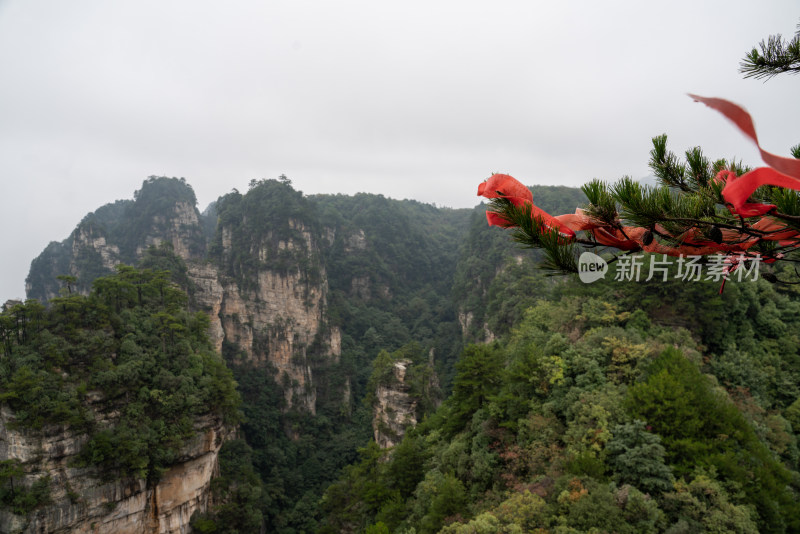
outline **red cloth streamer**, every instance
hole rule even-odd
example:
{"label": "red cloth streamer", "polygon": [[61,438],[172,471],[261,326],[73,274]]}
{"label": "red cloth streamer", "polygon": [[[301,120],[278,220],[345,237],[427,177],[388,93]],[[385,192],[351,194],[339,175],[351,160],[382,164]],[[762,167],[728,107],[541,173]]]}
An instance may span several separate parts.
{"label": "red cloth streamer", "polygon": [[762,149],[758,141],[755,131],[754,125],[750,116],[743,108],[729,101],[723,99],[702,97],[692,94],[688,95],[695,100],[702,103],[713,109],[717,110],[730,120],[748,137],[757,145],[763,160],[774,169],[779,172],[794,178],[800,180],[800,160],[774,155]]}
{"label": "red cloth streamer", "polygon": [[[722,243],[706,240],[698,229],[691,228],[680,235],[670,237],[677,242],[677,246],[667,246],[652,238],[650,232],[669,235],[660,224],[649,230],[639,227],[621,227],[618,221],[611,224],[591,218],[580,208],[574,213],[554,217],[534,205],[531,190],[509,175],[495,174],[479,186],[477,195],[489,198],[506,198],[517,207],[530,206],[532,214],[550,228],[556,228],[565,238],[574,239],[578,231],[590,232],[597,244],[630,251],[641,251],[677,256],[684,255],[741,254],[745,257],[753,256],[746,251],[760,240],[777,241],[780,247],[800,247],[800,232],[788,227],[778,219],[764,216],[776,209],[776,205],[749,202],[751,194],[760,186],[771,185],[800,191],[800,160],[777,156],[760,148],[751,117],[743,108],[726,100],[689,95],[694,99],[720,112],[731,121],[758,146],[761,156],[772,168],[762,166],[739,177],[729,170],[722,170],[715,179],[725,183],[722,194],[732,213],[747,218],[761,217],[756,222],[748,221],[750,228],[765,235],[753,236],[738,230],[725,228],[721,230]],[[497,213],[487,211],[487,219],[490,225],[508,227],[514,225]],[[764,263],[772,263],[782,255],[764,258]],[[734,271],[739,260],[728,268]]]}
{"label": "red cloth streamer", "polygon": [[[582,210],[578,208],[574,214],[567,214],[554,217],[533,204],[533,196],[529,189],[511,176],[503,174],[495,174],[479,186],[477,195],[489,198],[506,198],[516,206],[530,205],[533,216],[540,218],[547,226],[558,229],[561,234],[573,239],[577,231],[590,231],[598,244],[617,248],[621,250],[642,250],[646,252],[665,254],[672,256],[689,255],[703,255],[721,252],[743,252],[756,243],[758,238],[743,239],[738,244],[717,243],[698,238],[696,230],[691,230],[676,238],[681,244],[674,247],[664,245],[653,239],[646,246],[643,239],[648,229],[634,226],[616,227],[590,217]],[[514,225],[497,213],[486,211],[487,220],[490,225],[507,228]],[[727,230],[722,234],[728,239],[735,240],[741,235]],[[764,226],[765,231],[783,228],[773,221]],[[786,232],[776,233],[774,239],[784,239],[790,234]],[[657,225],[656,230],[666,235],[666,230]],[[735,235],[724,235],[728,232]]]}
{"label": "red cloth streamer", "polygon": [[722,193],[726,201],[733,205],[734,212],[744,217],[761,216],[771,210],[772,205],[748,203],[749,198],[758,187],[765,185],[772,185],[800,191],[800,160],[775,155],[762,149],[759,143],[751,116],[741,107],[725,99],[701,97],[697,95],[689,94],[690,97],[718,111],[735,124],[758,148],[763,161],[768,164],[771,168],[764,167],[755,169],[739,177],[733,177],[731,172],[727,177],[726,185]]}
{"label": "red cloth streamer", "polygon": [[775,209],[776,205],[747,202],[754,191],[764,185],[771,185],[800,191],[800,180],[791,177],[766,167],[760,167],[738,177],[730,173],[722,193],[725,200],[733,205],[733,211],[744,217],[761,216]]}
{"label": "red cloth streamer", "polygon": [[[555,228],[564,235],[571,238],[575,236],[575,232],[546,212],[533,204],[533,195],[528,188],[511,176],[504,174],[494,174],[485,182],[479,184],[478,195],[488,198],[506,198],[516,206],[521,207],[527,204],[531,205],[532,216],[539,218],[550,228]],[[487,220],[490,225],[505,227],[510,226],[509,222],[496,213],[487,211]]]}

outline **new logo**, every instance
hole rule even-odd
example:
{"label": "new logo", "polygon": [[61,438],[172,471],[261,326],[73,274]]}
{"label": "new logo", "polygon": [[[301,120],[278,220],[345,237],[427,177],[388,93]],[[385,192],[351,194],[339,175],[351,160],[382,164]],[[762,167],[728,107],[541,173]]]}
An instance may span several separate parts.
{"label": "new logo", "polygon": [[604,277],[608,270],[608,264],[603,258],[593,253],[587,251],[582,253],[579,259],[578,265],[579,269],[579,278],[584,283],[591,283]]}

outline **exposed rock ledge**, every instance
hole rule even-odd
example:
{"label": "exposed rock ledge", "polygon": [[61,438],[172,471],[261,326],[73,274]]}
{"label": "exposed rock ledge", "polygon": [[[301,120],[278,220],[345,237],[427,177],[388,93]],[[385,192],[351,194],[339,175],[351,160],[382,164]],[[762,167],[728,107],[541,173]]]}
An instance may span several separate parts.
{"label": "exposed rock ledge", "polygon": [[165,473],[157,485],[148,487],[146,481],[132,478],[104,482],[94,468],[74,468],[69,465],[86,441],[86,435],[72,433],[60,427],[52,427],[36,432],[22,432],[6,427],[12,416],[6,407],[0,411],[0,459],[19,459],[25,465],[27,485],[44,476],[51,476],[51,503],[36,510],[28,517],[14,515],[7,511],[0,511],[0,532],[21,533],[112,533],[117,534],[190,533],[189,520],[195,510],[205,511],[208,505],[211,478],[218,470],[218,452],[229,431],[219,420],[208,417],[197,421],[196,428],[198,432],[184,447],[178,462]]}
{"label": "exposed rock ledge", "polygon": [[378,386],[376,391],[373,415],[373,426],[374,438],[379,447],[384,448],[392,447],[401,441],[406,429],[417,424],[416,411],[418,401],[409,394],[409,386],[404,382],[407,369],[411,364],[411,360],[399,360],[392,365],[393,380],[388,384]]}

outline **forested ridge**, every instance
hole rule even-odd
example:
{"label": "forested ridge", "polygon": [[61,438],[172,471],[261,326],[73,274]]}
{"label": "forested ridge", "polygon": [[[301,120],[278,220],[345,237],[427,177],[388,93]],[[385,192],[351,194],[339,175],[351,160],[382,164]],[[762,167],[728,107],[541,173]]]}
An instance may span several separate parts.
{"label": "forested ridge", "polygon": [[[212,407],[236,421],[239,396],[243,418],[237,436],[220,451],[220,476],[213,483],[216,506],[193,520],[195,532],[302,532],[798,532],[798,503],[800,404],[800,303],[793,288],[760,281],[729,282],[720,295],[718,281],[670,281],[580,283],[577,278],[544,276],[538,252],[518,248],[501,229],[487,226],[484,208],[453,210],[373,195],[302,195],[285,179],[254,182],[246,193],[235,191],[220,198],[189,233],[197,254],[245,286],[260,269],[300,273],[303,283],[327,280],[326,327],[341,330],[341,356],[334,362],[318,347],[307,348],[317,391],[316,414],[287,406],[282,380],[271,367],[247,364],[237,343],[223,342],[224,364],[207,352],[204,315],[192,311],[192,287],[184,262],[167,247],[151,248],[141,261],[133,257],[140,244],[132,220],[153,231],[141,208],[156,216],[180,202],[195,203],[189,185],[176,179],[152,178],[135,198],[104,207],[83,220],[140,268],[122,267],[111,278],[95,278],[110,271],[95,264],[75,280],[53,275],[69,273],[68,244],[52,244],[32,266],[29,285],[62,288],[46,309],[31,300],[3,314],[13,347],[25,365],[3,359],[3,403],[22,413],[21,424],[39,425],[55,421],[90,427],[81,414],[81,395],[95,387],[120,400],[133,388],[164,389],[118,377],[129,368],[149,361],[147,379],[167,380],[156,368],[202,385],[181,358],[201,358],[215,388],[186,393],[185,406],[161,414],[134,403],[129,408],[150,418],[138,420],[136,439],[149,440],[146,430],[165,425],[153,442],[114,450],[131,438],[95,428],[84,458],[111,470],[136,472],[155,477],[188,430],[179,418]],[[409,361],[409,390],[417,399],[418,424],[393,449],[380,449],[370,440],[375,386],[388,382],[390,365]],[[538,207],[566,213],[587,202],[579,189],[532,187]],[[24,308],[36,313],[46,338],[16,343],[17,314]],[[15,467],[9,464],[3,483],[5,505],[34,510],[8,496]],[[260,260],[247,253],[266,240],[280,253]],[[305,230],[318,249],[279,248],[279,242],[301,241]],[[25,398],[40,380],[58,394]],[[211,220],[226,221],[232,232],[225,235]],[[148,446],[147,462],[135,459]],[[94,282],[90,296],[78,294]]]}

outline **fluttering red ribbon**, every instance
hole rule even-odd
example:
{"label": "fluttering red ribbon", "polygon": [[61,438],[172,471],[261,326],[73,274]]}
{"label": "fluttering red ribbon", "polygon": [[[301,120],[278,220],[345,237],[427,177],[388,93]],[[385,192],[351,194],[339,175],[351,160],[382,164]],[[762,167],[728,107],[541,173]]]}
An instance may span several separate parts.
{"label": "fluttering red ribbon", "polygon": [[758,212],[769,205],[748,203],[750,196],[759,186],[768,185],[777,186],[794,190],[800,190],[800,160],[776,155],[766,151],[760,146],[752,119],[745,109],[727,100],[716,98],[710,98],[689,94],[695,101],[700,102],[721,113],[746,135],[758,148],[763,161],[771,167],[761,167],[737,177],[731,173],[727,177],[725,187],[722,192],[724,199],[732,205],[736,212],[744,217],[763,215],[769,211]]}
{"label": "fluttering red ribbon", "polygon": [[[772,185],[800,191],[800,160],[778,156],[760,148],[751,116],[741,107],[726,100],[689,95],[694,99],[718,111],[731,121],[758,146],[762,159],[771,167],[761,167],[739,176],[728,170],[720,171],[715,180],[725,182],[722,195],[732,213],[748,219],[748,227],[759,232],[770,232],[762,236],[746,236],[735,230],[723,229],[721,243],[704,239],[697,230],[692,228],[680,235],[670,237],[680,244],[676,246],[668,246],[646,237],[650,230],[638,227],[614,225],[593,219],[579,209],[573,214],[553,216],[534,205],[531,190],[507,174],[494,174],[478,187],[478,195],[488,198],[505,198],[518,207],[530,205],[532,216],[538,218],[548,227],[556,229],[565,237],[574,239],[577,231],[586,231],[592,234],[597,243],[627,251],[638,250],[675,256],[686,255],[704,255],[720,253],[743,254],[761,239],[777,241],[780,246],[793,245],[800,246],[797,237],[800,233],[777,220],[766,215],[776,209],[775,205],[749,202],[751,194],[760,186]],[[490,225],[509,227],[512,223],[497,213],[487,210],[487,220]],[[665,230],[657,225],[655,230],[662,235],[669,235]],[[773,262],[776,258],[765,258],[765,262]],[[751,220],[756,217],[762,217],[756,221]]]}
{"label": "fluttering red ribbon", "polygon": [[[540,219],[549,227],[558,229],[564,236],[575,237],[575,232],[541,209],[533,204],[533,195],[529,189],[511,176],[503,174],[494,174],[485,182],[479,184],[478,195],[488,198],[505,198],[518,207],[530,204],[532,216]],[[509,222],[495,212],[487,211],[487,218],[489,225],[505,227],[510,226]]]}

